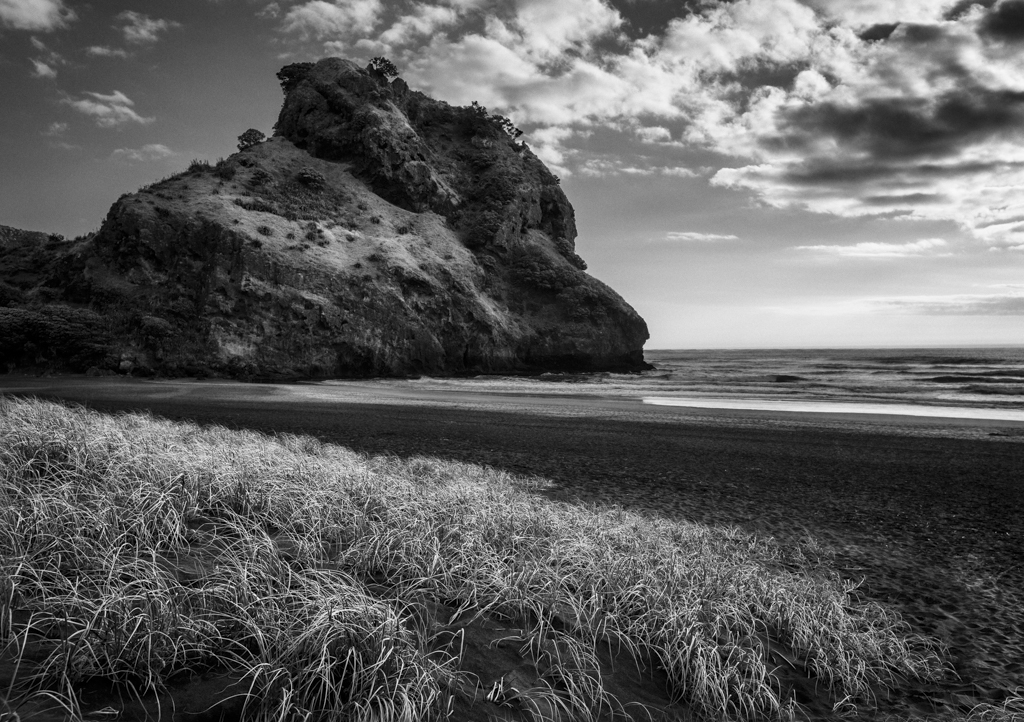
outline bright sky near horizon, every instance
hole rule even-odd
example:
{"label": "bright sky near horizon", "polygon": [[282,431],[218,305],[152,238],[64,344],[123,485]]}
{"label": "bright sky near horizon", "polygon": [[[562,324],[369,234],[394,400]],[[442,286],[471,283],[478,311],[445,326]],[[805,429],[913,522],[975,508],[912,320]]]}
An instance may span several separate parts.
{"label": "bright sky near horizon", "polygon": [[270,131],[283,97],[274,73],[285,63],[336,55],[364,62],[376,54],[392,58],[411,87],[460,106],[475,100],[514,119],[530,146],[557,174],[578,215],[578,248],[593,274],[620,292],[649,322],[652,348],[1024,344],[1024,0],[226,0],[126,1],[0,0],[0,224],[73,235],[96,229],[115,197],[185,168],[192,158],[216,159],[234,152],[236,137],[249,126]]}

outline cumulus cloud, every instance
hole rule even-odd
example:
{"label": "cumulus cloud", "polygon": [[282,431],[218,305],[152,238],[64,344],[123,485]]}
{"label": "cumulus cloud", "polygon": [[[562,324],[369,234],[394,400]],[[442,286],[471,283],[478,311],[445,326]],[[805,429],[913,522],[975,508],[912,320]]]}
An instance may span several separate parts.
{"label": "cumulus cloud", "polygon": [[710,243],[739,240],[736,235],[728,235],[707,233],[693,232],[688,231],[686,232],[668,232],[665,236],[665,241],[691,243]]}
{"label": "cumulus cloud", "polygon": [[312,38],[317,39],[346,37],[350,38],[369,33],[375,26],[384,8],[379,0],[310,0],[288,10],[282,22],[282,29],[287,32],[297,34],[306,39]]}
{"label": "cumulus cloud", "polygon": [[180,23],[168,20],[151,18],[144,14],[133,11],[124,11],[117,16],[117,20],[122,23],[120,29],[126,41],[133,44],[144,44],[156,42],[161,34],[173,28],[181,27]]}
{"label": "cumulus cloud", "polygon": [[0,0],[0,25],[20,30],[43,31],[51,31],[65,26],[76,18],[75,13],[64,5],[63,0]]}
{"label": "cumulus cloud", "polygon": [[117,149],[112,152],[112,157],[119,159],[131,161],[142,162],[162,160],[179,155],[163,144],[147,144],[139,148],[121,148]]}
{"label": "cumulus cloud", "polygon": [[[651,35],[634,33],[640,6],[606,0],[415,0],[403,5],[371,0],[303,0],[282,13],[281,30],[324,43],[329,52],[390,55],[411,84],[454,104],[476,101],[513,118],[539,156],[565,174],[655,173],[694,177],[690,169],[658,169],[667,162],[650,154],[650,145],[715,158],[706,174],[714,185],[746,191],[771,206],[840,215],[952,221],[979,240],[1000,247],[1021,244],[1017,229],[1024,221],[1024,0],[710,0],[678,4],[677,17],[661,22]],[[574,136],[594,128],[621,135],[619,157],[573,145]]]}
{"label": "cumulus cloud", "polygon": [[402,45],[419,38],[429,37],[435,32],[443,28],[451,26],[456,23],[459,17],[459,12],[456,8],[418,3],[414,7],[412,12],[399,18],[386,30],[379,35],[379,41],[387,46]]}
{"label": "cumulus cloud", "polygon": [[107,95],[91,92],[84,93],[86,97],[77,99],[66,97],[62,101],[77,111],[93,118],[98,126],[106,128],[112,128],[131,123],[146,124],[153,122],[154,118],[141,116],[133,110],[134,102],[121,92],[116,90],[111,94]]}

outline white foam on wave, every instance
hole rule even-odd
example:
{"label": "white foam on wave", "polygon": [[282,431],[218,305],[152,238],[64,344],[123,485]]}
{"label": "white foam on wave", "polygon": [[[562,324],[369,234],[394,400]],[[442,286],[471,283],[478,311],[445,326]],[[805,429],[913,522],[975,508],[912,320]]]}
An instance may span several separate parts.
{"label": "white foam on wave", "polygon": [[644,397],[643,402],[651,405],[717,409],[856,414],[887,415],[1010,421],[1024,422],[1024,410],[913,405],[908,404],[835,402],[817,401],[782,401],[755,399],[730,399],[663,397]]}

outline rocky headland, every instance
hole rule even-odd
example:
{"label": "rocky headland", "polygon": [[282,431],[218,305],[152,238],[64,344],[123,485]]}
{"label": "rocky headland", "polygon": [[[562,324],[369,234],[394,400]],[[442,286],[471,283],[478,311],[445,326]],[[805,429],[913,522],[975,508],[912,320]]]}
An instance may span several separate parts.
{"label": "rocky headland", "polygon": [[586,264],[575,252],[575,214],[558,181],[506,123],[477,106],[455,107],[409,89],[405,82],[340,58],[286,66],[279,74],[286,97],[272,139],[254,144],[215,164],[194,161],[188,170],[116,200],[98,232],[73,240],[6,229],[0,235],[0,323],[6,332],[0,362],[10,368],[44,368],[180,375],[210,374],[246,378],[309,378],[420,374],[533,373],[548,371],[630,371],[646,368],[641,349],[649,334],[642,318],[612,289],[585,273]]}

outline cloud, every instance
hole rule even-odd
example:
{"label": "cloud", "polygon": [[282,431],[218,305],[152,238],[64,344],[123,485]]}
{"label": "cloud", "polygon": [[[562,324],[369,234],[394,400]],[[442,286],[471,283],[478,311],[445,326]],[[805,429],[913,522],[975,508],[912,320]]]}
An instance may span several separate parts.
{"label": "cloud", "polygon": [[95,57],[106,57],[127,58],[128,54],[126,50],[113,48],[105,46],[88,46],[86,50],[87,55]]}
{"label": "cloud", "polygon": [[264,19],[275,19],[279,17],[281,13],[281,8],[278,2],[270,2],[256,13],[257,17]]}
{"label": "cloud", "polygon": [[75,99],[68,97],[63,98],[63,102],[79,112],[92,117],[98,126],[106,128],[116,127],[130,123],[148,124],[156,120],[151,117],[142,117],[133,110],[134,102],[118,90],[109,95],[90,92],[85,93],[86,98]]}
{"label": "cloud", "polygon": [[1024,40],[1024,0],[1001,0],[984,17],[980,27],[984,33],[1004,40],[1019,41]]}
{"label": "cloud", "polygon": [[673,176],[683,178],[694,178],[699,176],[699,173],[689,168],[683,167],[659,167],[659,172],[663,175]]}
{"label": "cloud", "polygon": [[695,232],[668,232],[665,236],[665,241],[692,243],[710,243],[739,240],[738,236]]}
{"label": "cloud", "polygon": [[66,7],[62,0],[0,0],[0,25],[20,30],[43,31],[51,31],[65,26],[76,18],[75,13]]}
{"label": "cloud", "polygon": [[[650,154],[652,144],[680,158],[700,157],[712,185],[747,192],[765,205],[843,216],[951,221],[984,244],[1007,246],[1024,211],[1024,0],[709,0],[677,4],[677,17],[659,22],[655,32],[632,38],[643,12],[636,4],[596,0],[408,0],[403,4],[366,0],[304,0],[284,9],[280,29],[342,54],[387,54],[398,62],[411,85],[461,106],[475,100],[509,117],[524,130],[537,155],[564,174],[655,173],[693,177],[694,171],[658,169],[671,163]],[[614,139],[588,145],[574,142],[578,133],[596,129]]]}
{"label": "cloud", "polygon": [[41,135],[53,137],[62,137],[69,129],[69,124],[65,122],[52,122],[42,133]]}
{"label": "cloud", "polygon": [[323,0],[309,0],[288,10],[282,22],[282,28],[285,32],[294,33],[305,39],[344,38],[351,38],[369,33],[375,26],[383,9],[381,0],[334,0],[330,2]]}
{"label": "cloud", "polygon": [[637,129],[636,134],[643,141],[649,143],[663,143],[672,141],[671,132],[667,128],[659,126],[643,127]]}
{"label": "cloud", "polygon": [[157,42],[160,34],[170,29],[180,27],[180,23],[161,19],[154,19],[144,14],[133,11],[124,11],[118,15],[116,19],[124,23],[120,28],[127,42],[134,44],[143,44]]}
{"label": "cloud", "polygon": [[515,5],[515,11],[503,28],[495,27],[492,31],[500,40],[512,45],[521,53],[546,61],[560,56],[570,49],[589,51],[594,41],[615,31],[624,23],[620,13],[602,0],[561,0],[555,3],[548,0],[519,0]]}
{"label": "cloud", "polygon": [[121,148],[117,149],[112,152],[112,157],[124,160],[142,162],[162,160],[179,155],[163,144],[147,144],[139,148],[135,149],[129,148]]}
{"label": "cloud", "polygon": [[399,18],[386,30],[379,35],[379,41],[388,46],[403,45],[419,37],[428,37],[440,29],[451,26],[456,23],[459,17],[459,12],[455,8],[418,3],[414,7],[413,12]]}
{"label": "cloud", "polygon": [[979,294],[973,295],[907,297],[884,299],[874,299],[871,304],[876,309],[886,311],[898,311],[929,315],[1006,316],[1024,316],[1024,294]]}
{"label": "cloud", "polygon": [[879,259],[902,258],[926,255],[934,255],[933,251],[946,247],[947,243],[944,239],[932,238],[905,243],[863,242],[851,245],[824,245],[796,246],[796,250],[808,251],[824,255],[852,258],[874,258]]}
{"label": "cloud", "polygon": [[56,70],[45,63],[41,61],[32,59],[31,61],[34,67],[33,70],[33,76],[39,78],[51,79],[55,78],[57,74]]}

